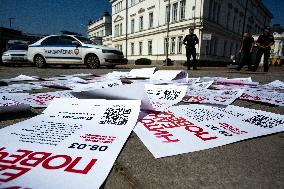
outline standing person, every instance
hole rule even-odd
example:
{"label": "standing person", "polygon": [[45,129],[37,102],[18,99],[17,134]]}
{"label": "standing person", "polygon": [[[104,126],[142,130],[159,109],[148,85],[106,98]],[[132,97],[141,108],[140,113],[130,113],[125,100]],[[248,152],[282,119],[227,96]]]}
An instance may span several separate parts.
{"label": "standing person", "polygon": [[186,49],[187,65],[188,70],[190,70],[191,64],[190,59],[192,55],[192,64],[193,70],[197,70],[196,63],[196,50],[195,45],[199,43],[199,40],[196,34],[194,34],[194,28],[189,28],[189,34],[185,36],[184,41],[183,39],[183,44],[186,45]]}
{"label": "standing person", "polygon": [[251,59],[252,52],[254,45],[254,40],[251,36],[249,32],[245,32],[243,36],[243,39],[239,53],[242,53],[242,57],[238,67],[237,69],[239,72],[246,62],[248,66],[248,70],[246,71],[252,71],[252,66]]}
{"label": "standing person", "polygon": [[258,38],[256,42],[256,44],[258,48],[256,56],[256,60],[254,66],[253,71],[256,71],[259,65],[262,56],[264,53],[264,72],[268,72],[269,66],[268,59],[269,61],[271,46],[275,43],[273,35],[270,33],[270,29],[269,27],[265,27],[263,31],[263,35],[262,33]]}

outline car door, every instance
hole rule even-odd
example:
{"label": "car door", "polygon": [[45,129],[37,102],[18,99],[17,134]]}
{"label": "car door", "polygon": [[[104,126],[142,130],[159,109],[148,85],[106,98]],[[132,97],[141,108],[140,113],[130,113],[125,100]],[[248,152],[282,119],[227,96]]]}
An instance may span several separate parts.
{"label": "car door", "polygon": [[60,56],[60,52],[59,41],[60,40],[59,36],[52,36],[47,38],[43,41],[42,41],[39,51],[40,49],[41,55],[42,53],[46,61],[46,63],[54,63],[58,62]]}
{"label": "car door", "polygon": [[59,46],[61,46],[60,53],[60,57],[58,57],[62,60],[59,62],[64,63],[77,63],[82,62],[81,49],[81,43],[74,38],[70,36],[60,36],[59,43],[60,43]]}

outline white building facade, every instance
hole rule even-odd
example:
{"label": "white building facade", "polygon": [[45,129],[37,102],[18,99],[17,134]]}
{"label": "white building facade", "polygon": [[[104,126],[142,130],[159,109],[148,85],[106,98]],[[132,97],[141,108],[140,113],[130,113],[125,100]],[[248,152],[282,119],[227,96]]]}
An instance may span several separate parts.
{"label": "white building facade", "polygon": [[[218,59],[227,60],[233,54],[237,53],[240,47],[241,37],[243,31],[248,31],[254,34],[261,33],[262,29],[265,25],[269,25],[272,15],[260,0],[160,0],[110,0],[112,7],[112,46],[121,49],[130,61],[140,58],[148,58],[154,61],[160,62],[166,59],[166,49],[167,45],[169,56],[172,60],[184,62],[186,60],[185,53],[185,48],[182,43],[183,39],[188,33],[188,28],[192,26],[195,28],[195,34],[198,36],[200,43],[196,46],[198,57],[202,59]],[[167,26],[169,18],[169,32],[167,35]],[[203,38],[206,33],[207,39]],[[245,25],[243,19],[246,18]]]}
{"label": "white building facade", "polygon": [[112,44],[112,19],[111,15],[107,12],[105,12],[103,17],[100,18],[94,22],[89,24],[87,30],[88,37],[93,41],[100,44],[108,46],[111,46]]}

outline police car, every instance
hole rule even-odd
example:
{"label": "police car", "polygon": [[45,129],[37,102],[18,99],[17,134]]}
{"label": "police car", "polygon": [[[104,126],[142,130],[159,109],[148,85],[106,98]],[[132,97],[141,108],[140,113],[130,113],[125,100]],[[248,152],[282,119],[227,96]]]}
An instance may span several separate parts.
{"label": "police car", "polygon": [[119,50],[114,48],[103,46],[97,45],[93,45],[90,40],[81,36],[65,35],[50,35],[52,36],[47,36],[33,44],[29,45],[27,56],[29,61],[34,63],[37,67],[41,68],[48,64],[62,64],[60,65],[69,64],[84,64],[90,68],[97,68],[101,66],[106,66],[109,68],[114,68],[115,65],[126,64],[128,59],[125,59],[123,53]]}

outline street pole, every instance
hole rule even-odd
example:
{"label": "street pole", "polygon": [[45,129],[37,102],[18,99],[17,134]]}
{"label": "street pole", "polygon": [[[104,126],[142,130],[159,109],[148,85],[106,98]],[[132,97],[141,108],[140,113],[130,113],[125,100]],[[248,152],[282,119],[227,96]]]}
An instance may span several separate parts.
{"label": "street pole", "polygon": [[126,48],[125,55],[126,59],[128,56],[128,0],[126,0],[126,42],[125,40],[126,44],[125,50]]}
{"label": "street pole", "polygon": [[10,28],[12,28],[12,20],[16,19],[14,18],[9,18]]}
{"label": "street pole", "polygon": [[169,31],[170,17],[171,9],[170,4],[170,0],[168,0],[168,8],[167,23],[167,36],[166,40],[167,38],[166,49],[166,66],[169,66],[168,58],[169,54],[168,49],[169,51],[169,42],[170,44],[169,35]]}

